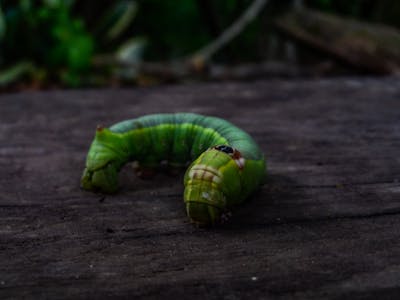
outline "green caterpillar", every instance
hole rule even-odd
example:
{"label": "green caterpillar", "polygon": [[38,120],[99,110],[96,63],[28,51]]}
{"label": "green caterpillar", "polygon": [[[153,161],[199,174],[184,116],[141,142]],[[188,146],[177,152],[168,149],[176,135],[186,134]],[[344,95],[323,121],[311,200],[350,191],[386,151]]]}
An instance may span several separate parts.
{"label": "green caterpillar", "polygon": [[118,184],[118,173],[124,164],[130,161],[137,161],[142,168],[151,169],[156,168],[165,160],[172,167],[183,166],[191,162],[184,176],[184,199],[187,213],[191,221],[199,225],[213,225],[224,220],[231,208],[245,200],[262,182],[265,172],[265,161],[263,153],[254,141],[247,133],[223,119],[190,113],[178,113],[174,114],[154,114],[118,123],[109,128],[98,127],[87,156],[86,165],[81,181],[81,185],[84,189],[109,193],[117,192]]}

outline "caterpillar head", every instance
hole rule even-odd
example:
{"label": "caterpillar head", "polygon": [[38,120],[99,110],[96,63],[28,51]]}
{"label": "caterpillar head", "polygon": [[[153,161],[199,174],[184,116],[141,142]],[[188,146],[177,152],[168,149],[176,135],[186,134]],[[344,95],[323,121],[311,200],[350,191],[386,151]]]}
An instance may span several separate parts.
{"label": "caterpillar head", "polygon": [[87,190],[98,191],[106,193],[113,193],[117,191],[118,187],[118,169],[114,163],[110,162],[99,168],[94,170],[88,167],[85,168],[81,179],[81,187]]}
{"label": "caterpillar head", "polygon": [[243,167],[244,169],[245,161],[239,151],[227,145],[220,145],[210,148],[201,154],[189,167],[185,175],[185,185],[184,200],[186,204],[186,210],[188,215],[193,222],[199,225],[212,225],[224,221],[227,210],[226,207],[234,204],[240,200],[241,188],[240,178]]}
{"label": "caterpillar head", "polygon": [[93,141],[87,156],[85,169],[81,178],[81,187],[87,190],[98,191],[108,193],[113,193],[117,191],[118,187],[118,173],[124,159],[120,152],[119,154],[112,145],[118,142],[118,137],[106,128],[98,127],[96,131],[96,135],[94,141]]}

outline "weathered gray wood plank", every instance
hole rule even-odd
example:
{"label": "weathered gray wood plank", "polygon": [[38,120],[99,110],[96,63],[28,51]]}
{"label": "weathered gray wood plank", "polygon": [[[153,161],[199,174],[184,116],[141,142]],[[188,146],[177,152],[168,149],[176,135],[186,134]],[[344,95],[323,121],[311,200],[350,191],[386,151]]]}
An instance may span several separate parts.
{"label": "weathered gray wood plank", "polygon": [[[149,89],[61,91],[0,95],[0,298],[35,298],[66,299],[119,297],[123,298],[138,297],[154,298],[178,296],[193,299],[281,298],[286,299],[336,299],[344,297],[356,299],[390,298],[400,294],[400,83],[397,78],[377,79],[347,79],[245,83],[229,83],[158,87]],[[175,177],[159,174],[151,182],[134,178],[127,167],[121,176],[121,192],[114,196],[103,196],[79,190],[79,181],[86,153],[97,124],[109,125],[121,120],[149,113],[188,111],[224,117],[248,131],[260,144],[268,159],[269,174],[268,181],[253,198],[235,213],[230,223],[223,227],[210,230],[196,228],[189,224],[183,208],[181,176]]]}

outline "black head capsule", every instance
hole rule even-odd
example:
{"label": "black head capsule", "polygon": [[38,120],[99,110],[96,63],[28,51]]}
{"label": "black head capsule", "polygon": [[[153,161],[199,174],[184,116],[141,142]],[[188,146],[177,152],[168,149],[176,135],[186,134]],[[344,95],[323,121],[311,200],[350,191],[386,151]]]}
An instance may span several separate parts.
{"label": "black head capsule", "polygon": [[222,152],[229,154],[233,154],[234,153],[234,149],[231,147],[227,145],[218,145],[213,148],[215,149]]}
{"label": "black head capsule", "polygon": [[238,150],[227,145],[218,145],[212,148],[225,153],[232,157],[232,158],[236,163],[240,170],[244,168],[245,160],[242,156],[242,154]]}

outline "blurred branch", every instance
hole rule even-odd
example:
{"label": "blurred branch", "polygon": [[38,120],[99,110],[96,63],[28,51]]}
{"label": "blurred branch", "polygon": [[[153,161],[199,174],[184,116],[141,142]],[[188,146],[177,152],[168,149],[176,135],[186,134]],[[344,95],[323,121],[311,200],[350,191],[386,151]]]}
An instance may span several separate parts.
{"label": "blurred branch", "polygon": [[[241,64],[233,66],[216,64],[208,64],[207,71],[200,74],[192,70],[179,62],[174,63],[162,62],[139,62],[135,63],[119,60],[111,56],[97,56],[93,63],[97,68],[102,68],[111,66],[125,70],[131,70],[131,74],[136,74],[137,77],[144,77],[151,78],[156,82],[174,82],[184,80],[192,79],[200,76],[204,79],[215,80],[250,80],[256,78],[285,77],[290,77],[316,75],[317,71],[310,68],[299,68],[296,64],[274,61],[266,61],[262,62]],[[138,78],[133,77],[129,80],[133,81]],[[123,79],[129,79],[125,77]]]}
{"label": "blurred branch", "polygon": [[221,65],[216,65],[212,64],[209,68],[209,79],[214,80],[248,80],[264,78],[279,77],[296,77],[302,75],[307,75],[311,74],[311,70],[302,69],[297,66],[289,62],[267,61],[262,62],[254,63],[246,63],[233,66]]}
{"label": "blurred branch", "polygon": [[234,38],[241,33],[246,26],[257,16],[269,0],[255,0],[241,16],[216,39],[206,46],[198,51],[189,58],[189,63],[197,69],[201,69],[207,61],[209,61],[212,56],[227,44]]}
{"label": "blurred branch", "polygon": [[361,70],[381,74],[400,73],[400,33],[395,29],[388,26],[367,23],[340,17],[307,9],[303,9],[289,13],[276,19],[275,23],[280,30],[292,38],[310,47],[326,54],[341,62]]}
{"label": "blurred branch", "polygon": [[114,23],[108,30],[105,35],[109,41],[114,40],[122,34],[128,27],[132,22],[136,15],[137,11],[137,6],[136,2],[132,1],[125,1],[123,2],[118,2],[116,7],[114,7],[113,13],[115,18]]}
{"label": "blurred branch", "polygon": [[[250,67],[236,69],[231,69],[219,66],[215,68],[211,65],[209,70],[204,70],[204,65],[210,60],[213,55],[227,44],[234,38],[241,33],[246,26],[255,19],[265,5],[267,4],[268,0],[255,0],[238,19],[212,42],[188,58],[179,59],[173,62],[159,63],[122,61],[115,57],[97,57],[94,62],[95,65],[100,66],[112,65],[124,69],[135,70],[130,74],[138,74],[146,76],[150,76],[158,78],[163,81],[171,81],[183,79],[187,77],[200,76],[208,76],[224,78],[229,77],[228,73],[237,74],[233,77],[247,77],[251,73],[254,66]],[[255,71],[256,73],[265,72],[270,73],[271,69],[268,67]]]}
{"label": "blurred branch", "polygon": [[3,70],[0,71],[0,87],[3,87],[10,84],[15,82],[19,79],[25,75],[32,74],[34,73],[35,69],[34,65],[30,62],[24,61],[18,63],[7,69]]}

